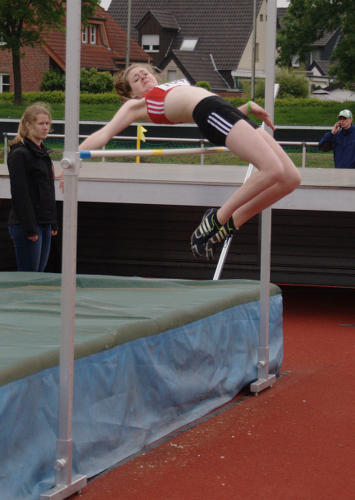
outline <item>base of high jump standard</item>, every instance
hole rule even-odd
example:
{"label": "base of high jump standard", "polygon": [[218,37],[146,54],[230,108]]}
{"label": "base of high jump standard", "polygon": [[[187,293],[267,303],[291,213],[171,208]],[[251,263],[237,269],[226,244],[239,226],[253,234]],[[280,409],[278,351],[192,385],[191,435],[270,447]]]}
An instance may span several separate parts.
{"label": "base of high jump standard", "polygon": [[87,485],[87,477],[84,475],[77,475],[79,476],[74,476],[68,484],[59,484],[57,485],[47,493],[41,494],[40,499],[61,500],[67,498],[72,495],[76,493],[80,493],[82,489]]}

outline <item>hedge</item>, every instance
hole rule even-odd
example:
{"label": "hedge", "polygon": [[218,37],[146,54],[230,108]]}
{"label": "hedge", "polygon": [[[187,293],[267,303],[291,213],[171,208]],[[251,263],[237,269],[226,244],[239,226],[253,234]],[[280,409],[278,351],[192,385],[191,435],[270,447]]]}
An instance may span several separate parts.
{"label": "hedge", "polygon": [[[38,101],[51,103],[54,104],[61,104],[65,102],[65,91],[45,91],[43,92],[26,92],[22,93],[22,99],[24,104],[31,104]],[[84,93],[80,93],[80,102],[88,104],[102,104],[113,103],[119,105],[121,101],[119,96],[115,93],[104,93],[100,94]],[[14,96],[13,92],[0,93],[0,102],[13,103]]]}

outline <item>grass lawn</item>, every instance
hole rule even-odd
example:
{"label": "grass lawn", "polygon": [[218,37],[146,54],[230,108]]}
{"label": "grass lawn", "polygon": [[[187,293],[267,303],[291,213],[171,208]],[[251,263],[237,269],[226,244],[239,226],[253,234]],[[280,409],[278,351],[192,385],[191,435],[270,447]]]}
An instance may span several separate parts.
{"label": "grass lawn", "polygon": [[[285,100],[281,99],[277,99],[275,104],[274,117],[274,123],[280,125],[289,125],[330,126],[336,121],[337,115],[340,109],[349,108],[355,113],[355,102],[351,101],[342,103],[331,101],[324,102],[313,99],[289,99]],[[80,120],[87,121],[106,121],[110,120],[118,108],[117,104],[110,102],[105,103],[95,104],[80,103]],[[15,106],[11,103],[0,100],[0,118],[20,118],[24,110],[28,105],[24,98],[24,103],[19,106]],[[65,111],[65,105],[55,103],[50,105],[52,114],[54,120],[64,119]],[[238,99],[235,102],[238,106],[246,100]],[[261,106],[264,103],[260,102]]]}
{"label": "grass lawn", "polygon": [[[317,102],[313,100],[286,100],[278,99],[275,104],[274,121],[275,125],[299,125],[331,127],[333,124],[340,109],[349,108],[355,113],[354,102],[341,103],[335,102]],[[80,103],[80,121],[109,121],[118,108],[116,103],[94,104]],[[317,149],[308,147],[306,158],[306,167],[333,168],[333,153],[320,153]],[[156,156],[141,159],[141,162],[158,163],[165,163],[198,164],[202,162],[199,154],[194,155],[184,155],[160,157]],[[224,164],[239,165],[243,163],[240,159],[231,153],[205,155],[204,164]],[[20,107],[0,100],[0,118],[19,118],[29,103],[24,102]],[[52,139],[46,143],[53,151],[52,158],[59,161],[62,157],[63,141]],[[54,120],[64,119],[65,111],[65,104],[51,104],[52,115]],[[302,156],[300,148],[286,148],[288,153],[297,166],[302,166]],[[167,143],[158,144],[154,143],[142,146],[152,148],[184,147],[182,143]],[[106,148],[126,148],[127,144],[116,144],[112,140]],[[135,158],[121,158],[120,161],[135,162]],[[0,147],[0,161],[3,161],[3,148]],[[130,147],[134,148],[136,144],[132,143]],[[110,159],[107,161],[117,161],[117,159]]]}
{"label": "grass lawn", "polygon": [[[117,110],[117,105],[111,103],[99,104],[101,105],[81,104],[80,107],[80,120],[87,121],[109,121]],[[23,112],[28,105],[24,104],[16,106],[6,103],[0,101],[0,118],[19,118],[22,116]],[[50,104],[52,116],[53,120],[60,120],[64,119],[65,111],[65,104]]]}
{"label": "grass lawn", "polygon": [[[139,163],[161,163],[184,164],[199,164],[212,165],[244,165],[248,164],[231,152],[219,153],[205,154],[202,161],[200,154],[141,157]],[[314,147],[308,147],[306,155],[306,166],[318,168],[334,168],[333,156],[332,152],[326,153],[320,152]],[[294,146],[289,147],[284,148],[297,167],[302,167],[302,154],[299,148]],[[51,143],[47,141],[45,144],[53,150],[51,156],[53,160],[59,161],[62,157],[63,149],[58,143]],[[104,158],[108,162],[113,162],[136,163],[136,157],[122,157],[118,158]],[[153,143],[147,147],[154,149],[155,148],[184,147],[183,144],[170,143],[157,145]],[[130,148],[125,145],[122,147],[118,142],[111,141],[108,145],[108,149],[130,149],[135,148],[134,143]],[[101,162],[101,157],[90,161]],[[191,148],[191,143],[186,145]]]}

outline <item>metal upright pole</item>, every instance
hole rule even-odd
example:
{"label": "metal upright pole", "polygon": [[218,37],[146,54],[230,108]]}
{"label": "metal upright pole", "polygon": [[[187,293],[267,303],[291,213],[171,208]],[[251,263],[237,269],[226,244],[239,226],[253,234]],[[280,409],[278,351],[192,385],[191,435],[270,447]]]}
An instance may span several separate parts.
{"label": "metal upright pole", "polygon": [[[224,242],[218,262],[213,276],[213,280],[219,280],[221,276],[226,258],[231,244],[232,243],[233,235],[229,235]],[[249,178],[252,173],[254,166],[250,163],[247,170],[243,183],[245,183]]]}
{"label": "metal upright pole", "polygon": [[64,153],[61,165],[64,170],[63,234],[62,254],[61,311],[61,324],[59,396],[58,435],[56,447],[56,460],[54,466],[56,473],[56,486],[51,490],[41,495],[40,499],[64,499],[79,491],[87,484],[86,476],[81,475],[72,477],[72,418],[73,396],[74,349],[76,274],[77,206],[78,176],[80,165],[80,159],[78,151],[79,131],[80,75],[81,25],[81,3],[76,0],[67,0],[66,25],[66,83],[65,106],[65,138]]}
{"label": "metal upright pole", "polygon": [[256,25],[257,27],[256,19],[257,15],[256,10],[256,0],[253,0],[253,33],[252,54],[252,67],[251,88],[251,99],[254,100],[255,96],[255,78],[256,52]]}
{"label": "metal upright pole", "polygon": [[[276,376],[269,374],[269,311],[270,289],[271,224],[271,206],[262,212],[261,219],[261,246],[260,279],[260,325],[258,355],[258,379],[250,385],[251,392],[257,393],[270,386],[275,382]],[[276,0],[269,0],[267,4],[266,54],[266,71],[265,94],[265,109],[269,114],[273,122],[274,118],[274,93],[275,71],[276,29]],[[273,132],[267,128],[268,132]]]}
{"label": "metal upright pole", "polygon": [[131,28],[131,0],[127,0],[127,23],[126,44],[126,56],[125,65],[126,69],[129,66],[130,62],[130,48]]}

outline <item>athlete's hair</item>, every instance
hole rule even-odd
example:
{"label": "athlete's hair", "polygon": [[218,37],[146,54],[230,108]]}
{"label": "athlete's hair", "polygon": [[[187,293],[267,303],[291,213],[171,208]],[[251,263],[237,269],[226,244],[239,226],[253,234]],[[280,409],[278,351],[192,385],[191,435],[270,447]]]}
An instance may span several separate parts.
{"label": "athlete's hair", "polygon": [[119,95],[126,98],[130,98],[132,90],[128,81],[128,76],[131,70],[135,68],[144,68],[158,78],[158,71],[154,67],[147,63],[133,63],[126,68],[115,75],[114,82],[114,86],[116,90]]}
{"label": "athlete's hair", "polygon": [[30,129],[29,125],[35,123],[39,114],[46,114],[52,123],[52,118],[49,105],[42,102],[38,102],[26,108],[20,120],[16,137],[10,142],[10,145],[20,142],[24,143],[24,138],[27,138],[30,134]]}

